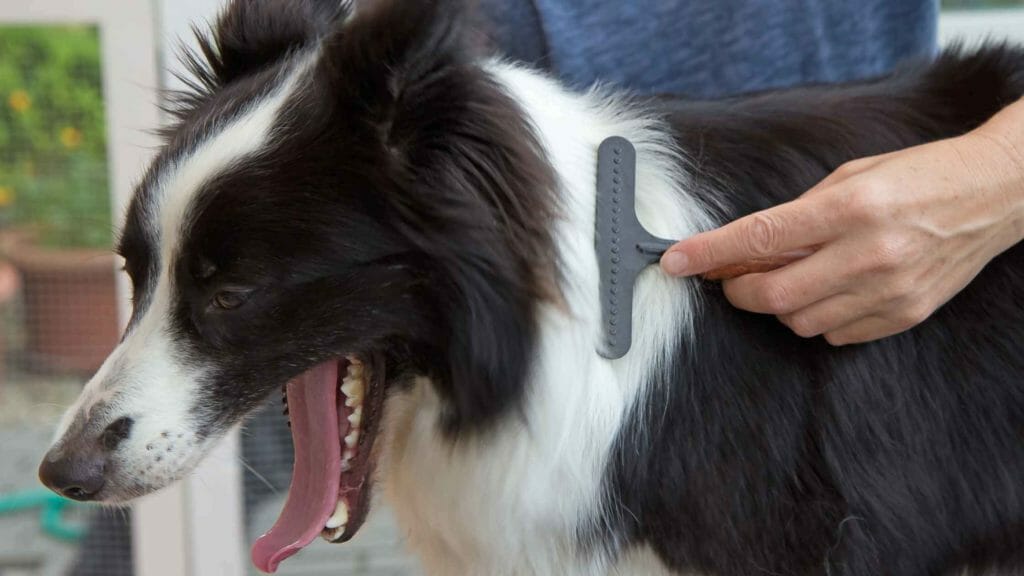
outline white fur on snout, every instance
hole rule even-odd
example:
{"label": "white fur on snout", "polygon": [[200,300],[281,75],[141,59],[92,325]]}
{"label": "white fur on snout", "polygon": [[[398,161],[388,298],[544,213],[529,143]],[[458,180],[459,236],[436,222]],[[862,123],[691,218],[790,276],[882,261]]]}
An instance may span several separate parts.
{"label": "white fur on snout", "polygon": [[167,290],[160,290],[151,307],[151,311],[120,347],[121,354],[114,366],[118,379],[123,381],[116,394],[112,414],[115,419],[123,415],[133,418],[134,424],[129,437],[119,446],[117,471],[131,476],[140,487],[148,490],[162,487],[178,479],[193,468],[213,445],[197,437],[196,430],[200,422],[195,414],[198,388],[203,380],[205,368],[180,361],[180,352],[175,349],[166,327]]}
{"label": "white fur on snout", "polygon": [[197,433],[218,408],[197,405],[208,366],[188,353],[187,343],[177,341],[170,323],[177,295],[172,272],[184,234],[188,234],[191,209],[208,181],[265,148],[284,104],[295,90],[312,61],[312,54],[303,56],[288,76],[281,79],[279,87],[205,140],[192,153],[174,163],[157,180],[144,208],[146,237],[157,245],[160,261],[148,306],[123,342],[113,352],[62,419],[56,438],[58,444],[64,435],[85,429],[98,436],[107,425],[124,416],[134,420],[130,434],[112,455],[109,501],[121,500],[161,488],[190,472],[225,431],[212,429],[213,437],[200,438]]}
{"label": "white fur on snout", "polygon": [[180,478],[194,467],[212,446],[212,439],[198,438],[196,431],[199,421],[195,416],[197,388],[203,380],[204,367],[181,361],[182,356],[169,335],[167,320],[169,293],[166,282],[161,281],[148,312],[131,333],[114,351],[86,387],[76,404],[67,413],[58,432],[58,438],[67,433],[75,434],[84,429],[97,437],[107,425],[124,416],[135,421],[128,437],[119,444],[109,467],[113,476],[107,479],[112,493],[104,496],[112,502],[160,488]]}

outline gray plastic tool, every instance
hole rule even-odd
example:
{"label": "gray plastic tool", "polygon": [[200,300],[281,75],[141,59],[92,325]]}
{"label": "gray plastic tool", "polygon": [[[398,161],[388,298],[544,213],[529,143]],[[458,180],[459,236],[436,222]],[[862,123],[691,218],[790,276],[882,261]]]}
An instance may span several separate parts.
{"label": "gray plastic tool", "polygon": [[636,216],[635,204],[636,151],[630,140],[615,136],[603,141],[598,150],[595,234],[595,247],[599,262],[602,321],[602,340],[596,348],[601,356],[611,359],[621,358],[631,347],[632,329],[633,288],[636,278],[643,269],[657,262],[664,253],[675,241],[658,238],[643,228]]}

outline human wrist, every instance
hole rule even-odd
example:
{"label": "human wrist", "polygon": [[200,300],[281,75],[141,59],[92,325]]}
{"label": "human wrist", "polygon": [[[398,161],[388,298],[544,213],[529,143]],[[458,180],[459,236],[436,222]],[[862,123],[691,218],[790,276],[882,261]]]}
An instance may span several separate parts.
{"label": "human wrist", "polygon": [[997,162],[1004,165],[1004,170],[997,170],[1004,175],[997,184],[1004,189],[1006,198],[1005,213],[1012,230],[1011,245],[1024,240],[1024,97],[1004,109],[969,135],[981,136],[993,146],[992,158]]}

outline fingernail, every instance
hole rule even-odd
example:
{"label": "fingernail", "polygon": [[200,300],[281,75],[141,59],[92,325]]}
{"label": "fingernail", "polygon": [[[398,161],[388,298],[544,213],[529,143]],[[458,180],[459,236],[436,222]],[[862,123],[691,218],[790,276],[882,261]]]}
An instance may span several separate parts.
{"label": "fingernail", "polygon": [[673,251],[668,253],[662,258],[661,263],[662,267],[665,272],[671,275],[677,276],[682,275],[686,272],[686,268],[688,264],[688,259],[686,255],[681,252]]}

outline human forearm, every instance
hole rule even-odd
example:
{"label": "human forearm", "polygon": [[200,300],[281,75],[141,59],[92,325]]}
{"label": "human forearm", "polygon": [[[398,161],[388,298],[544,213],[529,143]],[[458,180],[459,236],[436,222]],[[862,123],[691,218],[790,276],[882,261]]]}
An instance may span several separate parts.
{"label": "human forearm", "polygon": [[997,161],[1004,164],[1005,170],[989,170],[988,175],[993,178],[995,184],[1005,189],[1007,213],[1015,230],[1015,243],[1024,240],[1024,97],[1008,106],[968,136],[979,136],[987,139],[996,145],[994,149],[999,157]]}

